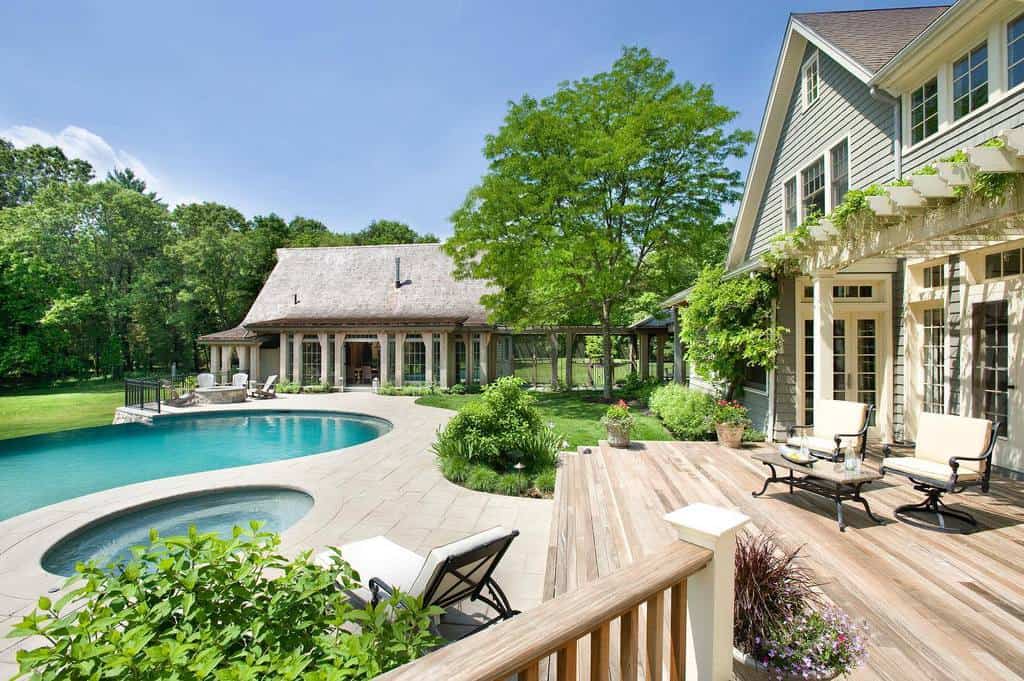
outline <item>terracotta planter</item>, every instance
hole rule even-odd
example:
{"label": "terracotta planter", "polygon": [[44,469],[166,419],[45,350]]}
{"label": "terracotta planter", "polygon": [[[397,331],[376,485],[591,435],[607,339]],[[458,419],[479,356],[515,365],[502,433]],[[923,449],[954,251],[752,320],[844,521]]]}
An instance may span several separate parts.
{"label": "terracotta planter", "polygon": [[628,448],[630,445],[630,427],[617,424],[607,423],[605,425],[608,442],[612,447],[621,448]]}
{"label": "terracotta planter", "polygon": [[742,443],[742,437],[745,430],[745,426],[741,424],[736,424],[724,423],[715,425],[718,441],[719,443],[727,447],[734,448],[740,448]]}

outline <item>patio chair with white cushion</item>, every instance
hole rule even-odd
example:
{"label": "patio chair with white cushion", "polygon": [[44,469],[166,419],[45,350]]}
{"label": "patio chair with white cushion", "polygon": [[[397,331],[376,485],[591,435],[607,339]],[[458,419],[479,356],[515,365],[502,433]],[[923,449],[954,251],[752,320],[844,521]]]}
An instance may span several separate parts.
{"label": "patio chair with white cushion", "polygon": [[837,400],[822,400],[814,406],[814,424],[810,426],[794,426],[789,429],[787,444],[793,447],[800,447],[802,443],[806,443],[810,453],[817,458],[833,461],[841,460],[846,447],[852,444],[863,461],[866,452],[867,432],[874,406],[863,403]]}
{"label": "patio chair with white cushion", "polygon": [[885,474],[892,473],[906,477],[913,483],[914,489],[925,493],[926,497],[921,503],[902,505],[893,510],[896,517],[913,524],[920,524],[907,514],[930,513],[936,515],[939,527],[927,526],[943,531],[960,533],[964,530],[946,527],[945,517],[952,517],[976,527],[977,522],[968,512],[950,509],[941,501],[943,493],[960,493],[969,487],[978,486],[986,494],[989,489],[991,462],[999,430],[999,423],[983,419],[931,413],[922,413],[919,418],[917,439],[913,447],[913,456],[893,456],[892,448],[898,445],[885,445],[881,471]]}
{"label": "patio chair with white cushion", "polygon": [[197,387],[202,388],[207,388],[214,387],[215,383],[215,376],[211,373],[201,373],[196,376]]}
{"label": "patio chair with white cushion", "polygon": [[248,388],[248,384],[249,376],[247,373],[242,373],[241,372],[233,374],[231,383],[232,387]]}
{"label": "patio chair with white cushion", "polygon": [[[424,605],[435,605],[446,609],[467,600],[483,602],[498,614],[482,622],[475,622],[474,631],[518,614],[492,575],[513,540],[519,535],[518,530],[509,530],[499,526],[432,549],[425,558],[381,536],[340,546],[341,555],[359,574],[361,582],[369,591],[370,601],[374,604],[387,599],[396,589],[405,594],[422,598]],[[318,555],[318,562],[329,563],[328,552]],[[355,598],[365,600],[365,594],[354,593]]]}

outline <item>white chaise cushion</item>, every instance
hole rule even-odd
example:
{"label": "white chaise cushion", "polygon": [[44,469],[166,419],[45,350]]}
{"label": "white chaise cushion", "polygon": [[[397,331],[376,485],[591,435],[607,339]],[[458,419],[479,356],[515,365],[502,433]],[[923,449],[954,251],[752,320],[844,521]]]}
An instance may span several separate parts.
{"label": "white chaise cushion", "polygon": [[[423,594],[434,575],[442,566],[446,558],[463,554],[493,541],[509,535],[511,530],[498,526],[433,549],[429,553],[408,593],[419,596]],[[438,587],[435,593],[444,593],[458,582],[457,578],[451,575],[447,575]],[[474,566],[470,565],[459,569],[463,574],[470,574],[474,572]],[[485,557],[481,562],[490,559]]]}
{"label": "white chaise cushion", "polygon": [[[837,400],[822,400],[814,406],[814,436],[820,438],[833,441],[832,445],[829,449],[834,449],[834,435],[839,434],[847,434],[856,433],[863,429],[867,416],[868,404]],[[843,438],[842,447],[859,444],[859,438]]]}
{"label": "white chaise cushion", "polygon": [[[341,555],[358,573],[362,584],[367,586],[371,578],[376,577],[406,593],[410,593],[414,582],[424,562],[424,557],[389,540],[383,536],[376,536],[368,539],[347,544],[340,547]],[[328,565],[330,552],[322,552],[316,556],[316,562],[321,565]]]}
{"label": "white chaise cushion", "polygon": [[[881,466],[885,469],[903,473],[919,480],[937,482],[945,484],[949,481],[952,475],[952,470],[948,463],[941,463],[931,460],[914,457],[888,457],[883,459]],[[966,482],[979,479],[979,475],[975,470],[965,469],[962,465],[958,470],[958,480]]]}
{"label": "white chaise cushion", "polygon": [[[985,419],[972,418],[923,412],[920,416],[915,445],[914,457],[948,466],[949,459],[955,456],[978,457],[983,455],[988,445],[992,430],[992,423]],[[980,472],[984,463],[977,461],[961,461],[958,470],[958,476],[963,479],[967,471]]]}

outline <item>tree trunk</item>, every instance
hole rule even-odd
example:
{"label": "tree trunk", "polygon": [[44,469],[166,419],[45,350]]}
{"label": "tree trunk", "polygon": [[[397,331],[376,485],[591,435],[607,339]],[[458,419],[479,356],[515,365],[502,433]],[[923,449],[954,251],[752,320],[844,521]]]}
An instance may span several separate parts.
{"label": "tree trunk", "polygon": [[604,375],[603,396],[606,401],[610,401],[612,397],[612,393],[614,378],[614,368],[612,364],[612,349],[611,326],[610,319],[611,307],[607,300],[602,306],[601,322],[602,332],[602,351],[604,367]]}

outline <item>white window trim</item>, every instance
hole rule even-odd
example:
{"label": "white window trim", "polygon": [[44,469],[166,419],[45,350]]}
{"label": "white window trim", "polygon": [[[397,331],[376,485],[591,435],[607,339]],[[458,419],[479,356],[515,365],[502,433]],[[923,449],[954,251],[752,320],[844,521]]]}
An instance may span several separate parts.
{"label": "white window trim", "polygon": [[798,164],[795,171],[781,178],[779,189],[781,193],[782,219],[783,234],[789,232],[785,225],[785,184],[791,180],[796,180],[797,220],[796,226],[802,224],[807,218],[803,206],[804,202],[803,187],[801,175],[808,167],[820,159],[824,159],[825,195],[825,217],[836,207],[832,203],[831,191],[832,175],[830,160],[830,151],[845,140],[847,144],[847,167],[848,191],[854,189],[856,185],[853,180],[854,152],[849,132],[843,131],[832,138],[825,144]]}
{"label": "white window trim", "polygon": [[[802,108],[805,112],[821,99],[822,81],[819,55],[819,51],[815,50],[812,56],[805,61],[801,67],[801,94]],[[814,100],[809,100],[809,93],[807,89],[807,80],[806,76],[808,71],[813,64],[816,71],[817,79],[817,88]]]}

